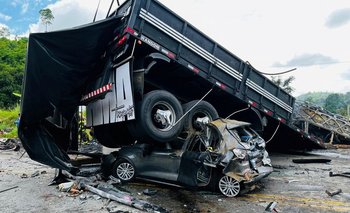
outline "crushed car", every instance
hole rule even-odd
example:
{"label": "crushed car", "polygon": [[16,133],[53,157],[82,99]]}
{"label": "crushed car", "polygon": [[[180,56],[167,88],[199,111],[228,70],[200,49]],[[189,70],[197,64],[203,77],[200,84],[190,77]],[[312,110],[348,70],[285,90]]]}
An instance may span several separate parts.
{"label": "crushed car", "polygon": [[265,149],[265,141],[251,128],[249,123],[235,120],[223,119],[218,119],[211,122],[203,120],[198,122],[202,127],[202,131],[199,131],[188,139],[180,139],[161,144],[143,143],[123,147],[119,150],[105,157],[104,163],[102,163],[103,171],[110,172],[113,176],[118,178],[125,183],[138,178],[161,183],[189,187],[205,187],[208,189],[220,192],[227,197],[236,197],[247,186],[255,183],[261,179],[269,175],[273,170],[268,153]]}

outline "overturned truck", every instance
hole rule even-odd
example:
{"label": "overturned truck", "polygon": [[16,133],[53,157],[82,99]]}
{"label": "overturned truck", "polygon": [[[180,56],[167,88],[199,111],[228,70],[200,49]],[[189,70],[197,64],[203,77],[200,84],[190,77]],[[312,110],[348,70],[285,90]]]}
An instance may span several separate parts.
{"label": "overturned truck", "polygon": [[86,106],[87,126],[93,127],[95,136],[102,145],[109,147],[120,147],[136,143],[155,144],[165,144],[176,141],[187,143],[194,139],[199,132],[203,132],[199,120],[207,119],[206,124],[220,117],[239,120],[251,123],[251,127],[265,139],[273,137],[269,147],[321,147],[321,142],[300,129],[293,124],[292,116],[295,99],[279,87],[274,84],[248,63],[234,55],[167,8],[156,0],[127,0],[104,20],[71,29],[53,32],[30,34],[21,106],[21,122],[19,128],[19,135],[27,152],[32,159],[56,168],[64,169],[73,172],[77,169],[72,166],[66,150],[78,148],[78,115],[77,110],[79,106]]}

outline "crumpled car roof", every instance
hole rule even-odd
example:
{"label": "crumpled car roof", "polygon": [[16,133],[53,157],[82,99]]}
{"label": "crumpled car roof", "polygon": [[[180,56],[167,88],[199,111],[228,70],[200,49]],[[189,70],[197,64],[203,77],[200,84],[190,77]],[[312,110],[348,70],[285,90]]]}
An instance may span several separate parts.
{"label": "crumpled car roof", "polygon": [[233,129],[239,127],[252,125],[250,123],[236,120],[226,119],[218,119],[211,122],[210,121],[210,125],[212,125],[218,128],[220,132],[223,128]]}

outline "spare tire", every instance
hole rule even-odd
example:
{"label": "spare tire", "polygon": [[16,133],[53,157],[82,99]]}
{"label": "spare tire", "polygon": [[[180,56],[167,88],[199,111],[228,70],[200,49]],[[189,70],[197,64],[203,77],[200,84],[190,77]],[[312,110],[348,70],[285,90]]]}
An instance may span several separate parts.
{"label": "spare tire", "polygon": [[[182,106],[184,113],[189,112],[187,111],[191,110],[184,118],[184,130],[188,132],[192,132],[195,131],[200,130],[200,127],[195,123],[197,119],[197,118],[201,118],[208,117],[209,121],[212,121],[218,118],[219,118],[219,116],[216,110],[209,102],[205,101],[201,101],[198,103],[199,100],[194,100],[187,103]],[[193,107],[192,111],[191,109],[194,105],[194,109]]]}
{"label": "spare tire", "polygon": [[143,141],[148,140],[152,140],[160,142],[167,142],[176,139],[178,135],[179,135],[183,128],[183,121],[178,121],[183,114],[182,108],[180,103],[175,96],[168,92],[163,90],[155,90],[146,94],[141,102],[137,104],[136,113],[137,116],[135,121],[129,124],[129,130],[138,140]]}

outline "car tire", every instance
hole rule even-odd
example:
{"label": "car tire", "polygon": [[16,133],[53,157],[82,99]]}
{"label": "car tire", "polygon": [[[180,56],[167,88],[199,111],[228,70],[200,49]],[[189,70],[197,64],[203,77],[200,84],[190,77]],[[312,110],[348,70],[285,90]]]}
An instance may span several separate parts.
{"label": "car tire", "polygon": [[[187,132],[194,132],[200,130],[200,127],[195,123],[197,118],[209,117],[209,121],[212,121],[218,118],[219,118],[218,112],[216,110],[209,102],[205,101],[200,101],[198,104],[198,100],[194,100],[187,103],[182,106],[183,110],[184,114],[185,113],[190,110],[191,110],[185,117],[184,120],[184,130]],[[193,108],[191,111],[192,106]]]}
{"label": "car tire", "polygon": [[218,191],[222,193],[224,196],[229,197],[235,197],[240,194],[241,189],[241,185],[238,181],[231,177],[226,175],[221,175],[217,180],[217,187]]}
{"label": "car tire", "polygon": [[135,178],[136,172],[134,165],[128,161],[124,159],[121,159],[117,160],[113,167],[112,174],[115,177],[119,179],[122,183],[126,183],[131,181]]}
{"label": "car tire", "polygon": [[[175,96],[168,92],[163,90],[155,90],[146,94],[141,102],[136,105],[137,118],[134,122],[130,122],[128,126],[130,133],[134,136],[140,141],[152,140],[160,142],[166,142],[174,140],[181,133],[183,126],[183,121],[178,121],[181,117],[183,115],[183,111],[180,103]],[[169,114],[168,120],[163,116],[161,116],[160,112],[164,112]]]}

